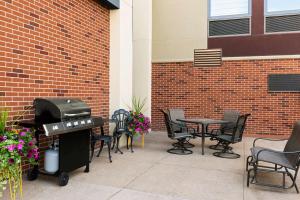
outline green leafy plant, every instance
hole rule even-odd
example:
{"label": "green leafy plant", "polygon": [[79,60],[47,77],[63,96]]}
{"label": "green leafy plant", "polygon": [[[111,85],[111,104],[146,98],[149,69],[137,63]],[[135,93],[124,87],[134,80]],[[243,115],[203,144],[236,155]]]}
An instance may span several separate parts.
{"label": "green leafy plant", "polygon": [[144,110],[144,109],[146,102],[146,98],[142,100],[139,98],[134,96],[132,99],[132,106],[131,111],[136,113],[139,114],[143,112]]}
{"label": "green leafy plant", "polygon": [[39,156],[38,150],[32,137],[32,133],[31,129],[15,130],[6,127],[8,116],[8,111],[2,111],[0,117],[0,158],[1,161],[0,166],[0,193],[5,189],[7,184],[8,184],[10,191],[10,199],[15,200],[17,194],[19,190],[21,197],[22,195],[22,161],[27,161],[28,163],[33,165],[36,164]]}

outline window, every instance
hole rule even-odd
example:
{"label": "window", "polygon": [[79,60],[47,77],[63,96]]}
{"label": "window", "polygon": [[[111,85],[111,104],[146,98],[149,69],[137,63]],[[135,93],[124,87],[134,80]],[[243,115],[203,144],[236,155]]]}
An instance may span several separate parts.
{"label": "window", "polygon": [[265,32],[268,33],[291,32],[300,31],[300,0],[265,0]]}
{"label": "window", "polygon": [[209,4],[209,15],[210,19],[219,19],[217,18],[224,19],[228,18],[230,19],[235,18],[241,16],[250,16],[250,1],[248,0],[210,0]]}
{"label": "window", "polygon": [[250,28],[251,6],[251,0],[209,0],[209,37],[223,36],[236,35],[241,35],[250,34]]}
{"label": "window", "polygon": [[298,13],[299,15],[300,11],[300,0],[265,0],[265,9],[266,15],[287,14]]}

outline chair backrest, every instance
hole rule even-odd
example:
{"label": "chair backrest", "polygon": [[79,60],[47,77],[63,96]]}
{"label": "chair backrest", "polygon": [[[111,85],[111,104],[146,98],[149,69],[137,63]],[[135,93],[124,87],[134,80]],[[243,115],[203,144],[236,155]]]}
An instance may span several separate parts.
{"label": "chair backrest", "polygon": [[[300,121],[299,121],[294,124],[292,133],[286,144],[285,149],[284,147],[284,152],[289,152],[300,151]],[[300,165],[300,154],[290,154],[292,155],[287,155],[287,157],[291,164],[295,167]]]}
{"label": "chair backrest", "polygon": [[174,138],[175,134],[174,130],[173,132],[173,127],[171,125],[171,121],[168,113],[164,110],[160,109],[161,112],[163,113],[164,117],[165,124],[167,129],[168,137],[170,138]]}
{"label": "chair backrest", "polygon": [[118,109],[120,110],[117,110],[113,113],[112,118],[116,123],[116,130],[117,132],[122,131],[128,130],[127,129],[127,122],[128,118],[130,115],[131,114],[127,111],[123,109]]}
{"label": "chair backrest", "polygon": [[[186,126],[186,124],[182,122],[178,122],[177,119],[184,119],[185,117],[185,113],[183,109],[169,109],[168,112],[169,110],[169,114],[170,120],[176,123],[180,123],[182,126]],[[177,132],[181,132],[182,131],[180,127],[176,126],[173,126],[173,130]]]}
{"label": "chair backrest", "polygon": [[224,133],[233,133],[233,130],[236,125],[237,122],[240,115],[240,112],[235,110],[225,110],[224,112],[223,119],[224,121],[228,121],[232,123],[226,124],[222,124],[220,127],[221,132]]}
{"label": "chair backrest", "polygon": [[246,123],[248,118],[251,114],[244,114],[239,116],[235,126],[233,130],[232,138],[232,142],[234,143],[242,141],[243,134],[246,127]]}

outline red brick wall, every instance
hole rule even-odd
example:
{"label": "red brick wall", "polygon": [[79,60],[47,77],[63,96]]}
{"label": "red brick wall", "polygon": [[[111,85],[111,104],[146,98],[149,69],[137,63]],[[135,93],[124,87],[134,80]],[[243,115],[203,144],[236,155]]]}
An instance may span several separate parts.
{"label": "red brick wall", "polygon": [[267,75],[279,73],[300,73],[300,59],[284,59],[280,60],[254,60],[232,61],[225,61],[221,67],[194,68],[192,62],[174,63],[154,63],[152,71],[152,126],[154,130],[160,130],[165,129],[162,115],[157,108],[183,108],[188,117],[204,117],[221,118],[224,110],[229,109],[237,109],[244,113],[251,113],[252,115],[248,122],[246,133],[249,135],[274,135],[281,136],[290,134],[291,126],[296,120],[300,120],[300,93],[291,93],[287,92],[283,93],[278,92],[274,93],[268,92],[267,87]]}
{"label": "red brick wall", "polygon": [[11,117],[21,116],[21,119],[29,119],[33,117],[33,112],[27,112],[25,115],[21,114],[28,106],[32,106],[33,99],[37,97],[69,97],[80,98],[89,104],[92,108],[93,114],[108,117],[109,111],[109,10],[99,5],[96,0],[66,0],[62,1],[52,0],[37,0],[33,1],[25,0],[0,0],[0,106],[9,109]]}

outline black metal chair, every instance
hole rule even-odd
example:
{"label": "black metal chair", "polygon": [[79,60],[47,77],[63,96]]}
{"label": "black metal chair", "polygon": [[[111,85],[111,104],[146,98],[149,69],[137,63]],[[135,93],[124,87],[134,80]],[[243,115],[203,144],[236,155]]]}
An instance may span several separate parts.
{"label": "black metal chair", "polygon": [[[193,133],[191,132],[192,136],[194,134],[192,133],[196,134],[196,132],[194,128],[188,127],[186,123],[177,121],[177,119],[184,119],[185,117],[185,113],[183,109],[168,109],[169,116],[171,121],[175,123],[177,125],[172,125],[175,132],[182,132],[184,128],[185,129],[193,130]],[[184,142],[184,147],[189,148],[193,148],[194,146],[194,144],[192,144],[188,141],[190,140],[186,140],[185,144]],[[173,144],[173,146],[177,146],[180,144],[177,142]],[[195,137],[196,136],[192,137],[195,138]]]}
{"label": "black metal chair", "polygon": [[[231,122],[226,124],[221,124],[219,129],[215,129],[211,130],[211,140],[216,140],[216,136],[220,135],[221,134],[233,134],[234,128],[240,115],[240,112],[235,110],[226,110],[224,111],[223,120],[226,121]],[[219,140],[218,143],[216,145],[212,145],[208,147],[211,149],[216,150],[220,150],[224,149],[224,146],[220,145],[222,144]]]}
{"label": "black metal chair", "polygon": [[222,134],[216,136],[216,138],[224,148],[218,152],[213,153],[214,156],[224,158],[235,159],[240,157],[240,155],[232,151],[232,147],[228,146],[231,144],[234,144],[242,141],[243,134],[246,126],[246,122],[250,114],[240,115],[239,117],[234,127],[233,126],[233,130],[232,134],[227,134],[226,131]]}
{"label": "black metal chair", "polygon": [[91,155],[90,162],[92,161],[94,154],[95,146],[97,141],[99,141],[101,142],[99,151],[97,155],[97,157],[99,157],[104,145],[106,144],[108,147],[108,149],[109,161],[112,162],[110,148],[111,150],[112,136],[104,134],[104,130],[103,125],[104,127],[104,121],[101,117],[93,118],[94,124],[96,127],[100,127],[101,134],[97,134],[93,131],[92,130],[91,139]]}
{"label": "black metal chair", "polygon": [[[251,155],[247,159],[246,169],[248,173],[247,178],[247,187],[249,187],[249,183],[259,185],[280,188],[285,189],[289,189],[294,187],[299,194],[299,190],[297,186],[296,181],[300,164],[300,120],[294,124],[292,133],[285,146],[283,151],[278,151],[267,148],[256,146],[256,142],[260,140],[277,141],[285,141],[283,140],[263,138],[258,138],[254,140],[253,145],[251,149]],[[257,173],[279,173],[283,175],[283,180],[282,185],[266,184],[262,183],[257,180]],[[286,176],[290,177],[292,184],[286,187]],[[273,166],[265,166],[260,164],[265,163],[273,164]],[[252,166],[251,170],[248,168]],[[293,171],[293,174],[290,172]]]}
{"label": "black metal chair", "polygon": [[180,127],[181,127],[180,124],[176,123],[171,121],[167,112],[163,110],[159,110],[163,113],[164,117],[165,124],[167,129],[168,137],[174,140],[176,140],[178,141],[178,145],[175,146],[167,151],[168,153],[181,155],[185,155],[192,154],[193,152],[185,147],[184,144],[186,141],[192,137],[194,137],[187,131],[189,130],[184,128],[183,127],[182,132],[175,132],[174,130],[174,126],[175,128],[176,124]]}
{"label": "black metal chair", "polygon": [[115,122],[116,126],[113,134],[114,140],[112,149],[114,149],[116,142],[116,149],[115,153],[121,152],[119,153],[123,154],[123,153],[119,148],[119,142],[122,135],[125,134],[127,138],[127,149],[129,149],[128,142],[129,138],[131,139],[130,142],[131,140],[130,144],[131,152],[134,152],[133,149],[132,145],[133,141],[133,134],[128,128],[128,122],[130,115],[131,114],[127,111],[123,109],[118,109],[120,110],[116,110],[112,116],[112,120]]}

